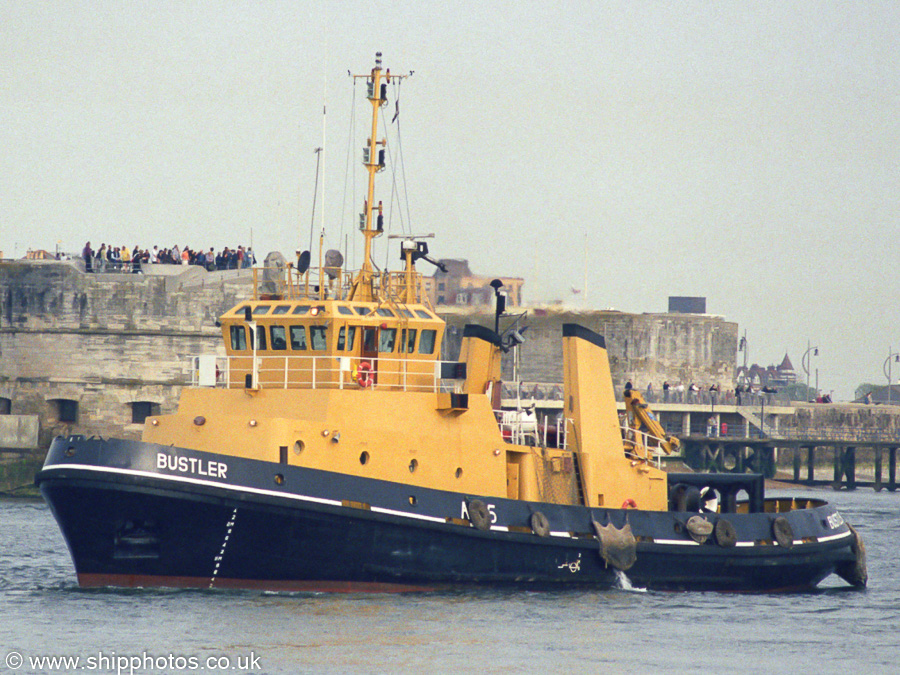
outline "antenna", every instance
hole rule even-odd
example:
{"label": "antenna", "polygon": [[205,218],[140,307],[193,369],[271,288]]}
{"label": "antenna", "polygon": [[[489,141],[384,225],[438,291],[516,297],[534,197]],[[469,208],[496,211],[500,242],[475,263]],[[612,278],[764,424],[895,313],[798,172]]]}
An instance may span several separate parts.
{"label": "antenna", "polygon": [[310,229],[309,250],[311,250],[313,246],[313,237],[315,218],[316,204],[318,192],[318,187],[321,159],[321,155],[323,151],[323,147],[317,147],[314,151],[317,157],[316,164],[316,169],[314,189],[314,195],[312,209]]}
{"label": "antenna", "polygon": [[[324,148],[326,147],[327,109],[327,67],[323,67],[323,92],[322,147],[322,155],[324,155]],[[325,228],[325,200],[326,194],[324,172],[324,158],[323,156],[322,167],[323,172],[322,189],[321,229],[324,234]],[[327,50],[326,52],[326,63],[327,61]]]}

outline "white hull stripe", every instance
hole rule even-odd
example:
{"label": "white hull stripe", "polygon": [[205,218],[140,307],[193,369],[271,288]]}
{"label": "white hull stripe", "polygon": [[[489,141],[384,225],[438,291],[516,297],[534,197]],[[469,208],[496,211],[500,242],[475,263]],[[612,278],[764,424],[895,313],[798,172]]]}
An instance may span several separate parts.
{"label": "white hull stripe", "polygon": [[698,546],[701,545],[692,540],[680,540],[658,539],[654,539],[653,543],[658,544],[666,545],[685,546]]}
{"label": "white hull stripe", "polygon": [[[241,492],[285,498],[294,500],[333,506],[342,506],[342,502],[338,500],[328,499],[235,485],[181,476],[176,476],[145,471],[76,464],[65,464],[46,467],[43,471],[56,470],[77,470],[152,478],[181,483],[209,486],[237,492]],[[406,517],[425,521],[445,523],[445,518],[434,517],[416,514],[378,507],[372,507],[371,511],[384,514]]]}
{"label": "white hull stripe", "polygon": [[[101,473],[107,473],[152,478],[182,483],[216,487],[233,491],[286,498],[294,500],[342,507],[342,502],[337,500],[287,493],[244,486],[238,486],[201,479],[145,471],[77,464],[66,464],[47,467],[43,471],[58,470],[77,470]],[[372,506],[370,511],[377,513],[443,524],[447,522],[445,518],[417,514],[380,507]],[[508,528],[504,526],[491,526],[490,530],[508,532]],[[551,534],[572,538],[568,532]]]}
{"label": "white hull stripe", "polygon": [[[200,479],[145,471],[77,464],[64,464],[45,467],[42,471],[61,470],[74,470],[134,476],[165,480],[174,482],[215,487],[232,491],[264,495],[332,506],[342,506],[342,501],[335,500],[235,485]],[[446,523],[446,519],[373,506],[370,510],[376,513],[438,523]],[[679,540],[657,539],[652,543],[666,545],[685,546],[700,546],[694,540]],[[831,541],[851,536],[850,530],[846,532],[816,538],[819,543]],[[573,538],[569,532],[550,531],[551,537]],[[752,542],[736,542],[736,547],[751,547],[756,545]],[[508,532],[507,526],[491,526],[490,530]],[[796,540],[792,543],[799,545],[805,543],[801,540]]]}
{"label": "white hull stripe", "polygon": [[[820,543],[831,541],[847,537],[852,535],[852,532],[848,530],[848,531],[834,535],[830,535],[822,537],[818,537],[817,540]],[[798,543],[796,540],[794,543]]]}

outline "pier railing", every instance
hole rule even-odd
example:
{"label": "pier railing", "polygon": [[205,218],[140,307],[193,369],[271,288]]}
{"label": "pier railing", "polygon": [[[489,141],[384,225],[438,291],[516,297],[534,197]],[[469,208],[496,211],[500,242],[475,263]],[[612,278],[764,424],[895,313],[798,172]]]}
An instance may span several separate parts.
{"label": "pier railing", "polygon": [[[725,405],[746,407],[750,409],[762,406],[792,406],[789,394],[778,392],[774,393],[768,392],[742,393],[738,397],[733,390],[717,392],[702,390],[695,392],[670,390],[666,392],[659,389],[651,389],[650,391],[640,390],[647,403],[653,404],[664,403],[706,405]],[[559,383],[521,381],[521,382],[503,382],[503,398],[508,399],[518,398],[524,401],[562,401],[564,396],[563,385]],[[624,400],[623,389],[615,389],[616,400],[620,402]]]}

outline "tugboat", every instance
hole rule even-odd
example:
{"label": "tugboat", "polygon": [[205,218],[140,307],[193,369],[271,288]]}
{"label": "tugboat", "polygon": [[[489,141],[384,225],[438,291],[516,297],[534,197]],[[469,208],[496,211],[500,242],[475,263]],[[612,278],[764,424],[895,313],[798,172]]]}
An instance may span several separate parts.
{"label": "tugboat", "polygon": [[557,433],[543,439],[519,418],[499,412],[501,358],[521,340],[521,333],[470,325],[465,328],[458,361],[439,360],[445,325],[429,302],[416,263],[429,260],[426,241],[412,237],[401,240],[403,272],[380,271],[372,261],[373,240],[383,233],[382,204],[375,202],[375,176],[384,166],[384,141],[377,138],[379,112],[387,101],[387,84],[400,77],[382,69],[379,55],[366,79],[373,124],[363,161],[370,175],[360,226],[365,242],[361,268],[352,274],[338,255],[311,270],[308,250],[289,264],[255,271],[253,297],[219,317],[226,357],[198,357],[192,366],[194,384],[184,389],[176,413],[147,418],[141,441],[57,436],[35,481],[63,531],[81,586],[238,588],[292,591],[416,591],[467,585],[511,585],[530,588],[613,587],[627,583],[654,589],[780,591],[811,589],[834,572],[856,587],[866,586],[865,548],[858,534],[829,503],[815,499],[765,499],[762,475],[670,474],[661,469],[659,456],[676,448],[636,390],[625,391],[628,420],[620,425],[604,337],[574,323],[563,326],[564,407]]}

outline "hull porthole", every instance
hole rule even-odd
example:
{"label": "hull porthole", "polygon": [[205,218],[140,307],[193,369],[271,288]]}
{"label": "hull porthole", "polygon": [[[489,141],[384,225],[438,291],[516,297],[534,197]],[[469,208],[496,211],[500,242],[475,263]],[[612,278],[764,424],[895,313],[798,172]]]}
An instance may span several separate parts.
{"label": "hull porthole", "polygon": [[725,519],[720,518],[715,525],[714,531],[715,539],[718,545],[724,548],[728,548],[736,546],[737,540],[736,530],[731,522]]}
{"label": "hull porthole", "polygon": [[468,500],[467,508],[470,522],[474,528],[484,531],[490,528],[491,521],[489,512],[485,503],[477,499]]}
{"label": "hull porthole", "polygon": [[530,524],[533,532],[537,535],[541,537],[549,536],[550,529],[548,520],[544,514],[538,511],[533,513],[530,518]]}
{"label": "hull porthole", "polygon": [[773,535],[776,542],[783,547],[789,549],[793,546],[794,533],[790,525],[785,517],[779,516],[774,519],[772,526]]}

